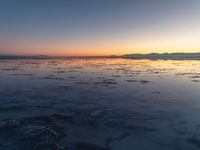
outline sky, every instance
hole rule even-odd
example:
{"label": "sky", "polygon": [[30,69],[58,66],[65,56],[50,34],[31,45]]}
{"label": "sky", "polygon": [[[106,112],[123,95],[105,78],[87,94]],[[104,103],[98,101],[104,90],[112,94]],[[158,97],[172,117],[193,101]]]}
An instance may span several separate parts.
{"label": "sky", "polygon": [[0,55],[50,55],[67,56],[98,55],[120,55],[134,53],[161,53],[166,52],[170,53],[179,52],[200,52],[200,0],[0,0]]}

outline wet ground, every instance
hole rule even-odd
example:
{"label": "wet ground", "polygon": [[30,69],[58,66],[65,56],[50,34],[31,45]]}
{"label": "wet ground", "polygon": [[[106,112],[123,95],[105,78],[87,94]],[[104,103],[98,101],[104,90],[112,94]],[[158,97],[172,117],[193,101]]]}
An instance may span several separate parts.
{"label": "wet ground", "polygon": [[47,60],[0,60],[0,150],[196,150],[200,149],[200,61],[190,60],[185,61],[159,60],[102,59],[51,59]]}

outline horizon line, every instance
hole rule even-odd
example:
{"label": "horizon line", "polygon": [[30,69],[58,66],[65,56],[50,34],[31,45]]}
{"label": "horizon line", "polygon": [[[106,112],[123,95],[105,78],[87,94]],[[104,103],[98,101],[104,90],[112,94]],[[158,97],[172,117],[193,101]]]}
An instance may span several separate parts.
{"label": "horizon line", "polygon": [[153,53],[132,53],[120,55],[110,54],[112,55],[54,55],[38,54],[31,55],[15,54],[0,54],[0,56],[9,56],[14,57],[12,56],[18,57],[16,56],[23,57],[109,57],[113,56],[117,57],[129,55],[150,55],[155,54],[159,55],[166,54],[200,54],[200,52],[190,52],[192,53],[188,52],[170,52],[172,53],[166,52],[157,53],[151,52]]}

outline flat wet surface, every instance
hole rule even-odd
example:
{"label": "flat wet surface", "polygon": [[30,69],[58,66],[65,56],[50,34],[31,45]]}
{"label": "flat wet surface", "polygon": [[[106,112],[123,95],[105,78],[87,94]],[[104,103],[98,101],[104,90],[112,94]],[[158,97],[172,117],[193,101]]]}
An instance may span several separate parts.
{"label": "flat wet surface", "polygon": [[0,149],[3,150],[131,150],[135,149],[140,150],[200,150],[200,61],[190,60],[185,61],[171,60],[142,60],[120,59],[47,59],[45,60],[0,60]]}

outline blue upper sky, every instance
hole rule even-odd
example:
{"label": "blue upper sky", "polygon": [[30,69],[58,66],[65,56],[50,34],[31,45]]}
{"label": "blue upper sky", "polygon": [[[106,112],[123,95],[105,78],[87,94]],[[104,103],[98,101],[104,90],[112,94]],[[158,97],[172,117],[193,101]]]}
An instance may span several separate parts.
{"label": "blue upper sky", "polygon": [[0,0],[0,41],[3,46],[0,47],[0,54],[56,54],[56,51],[63,55],[83,53],[94,53],[103,54],[135,52],[160,52],[161,50],[170,51],[183,51],[192,50],[196,51],[200,50],[200,44],[198,44],[200,29],[200,0]]}

